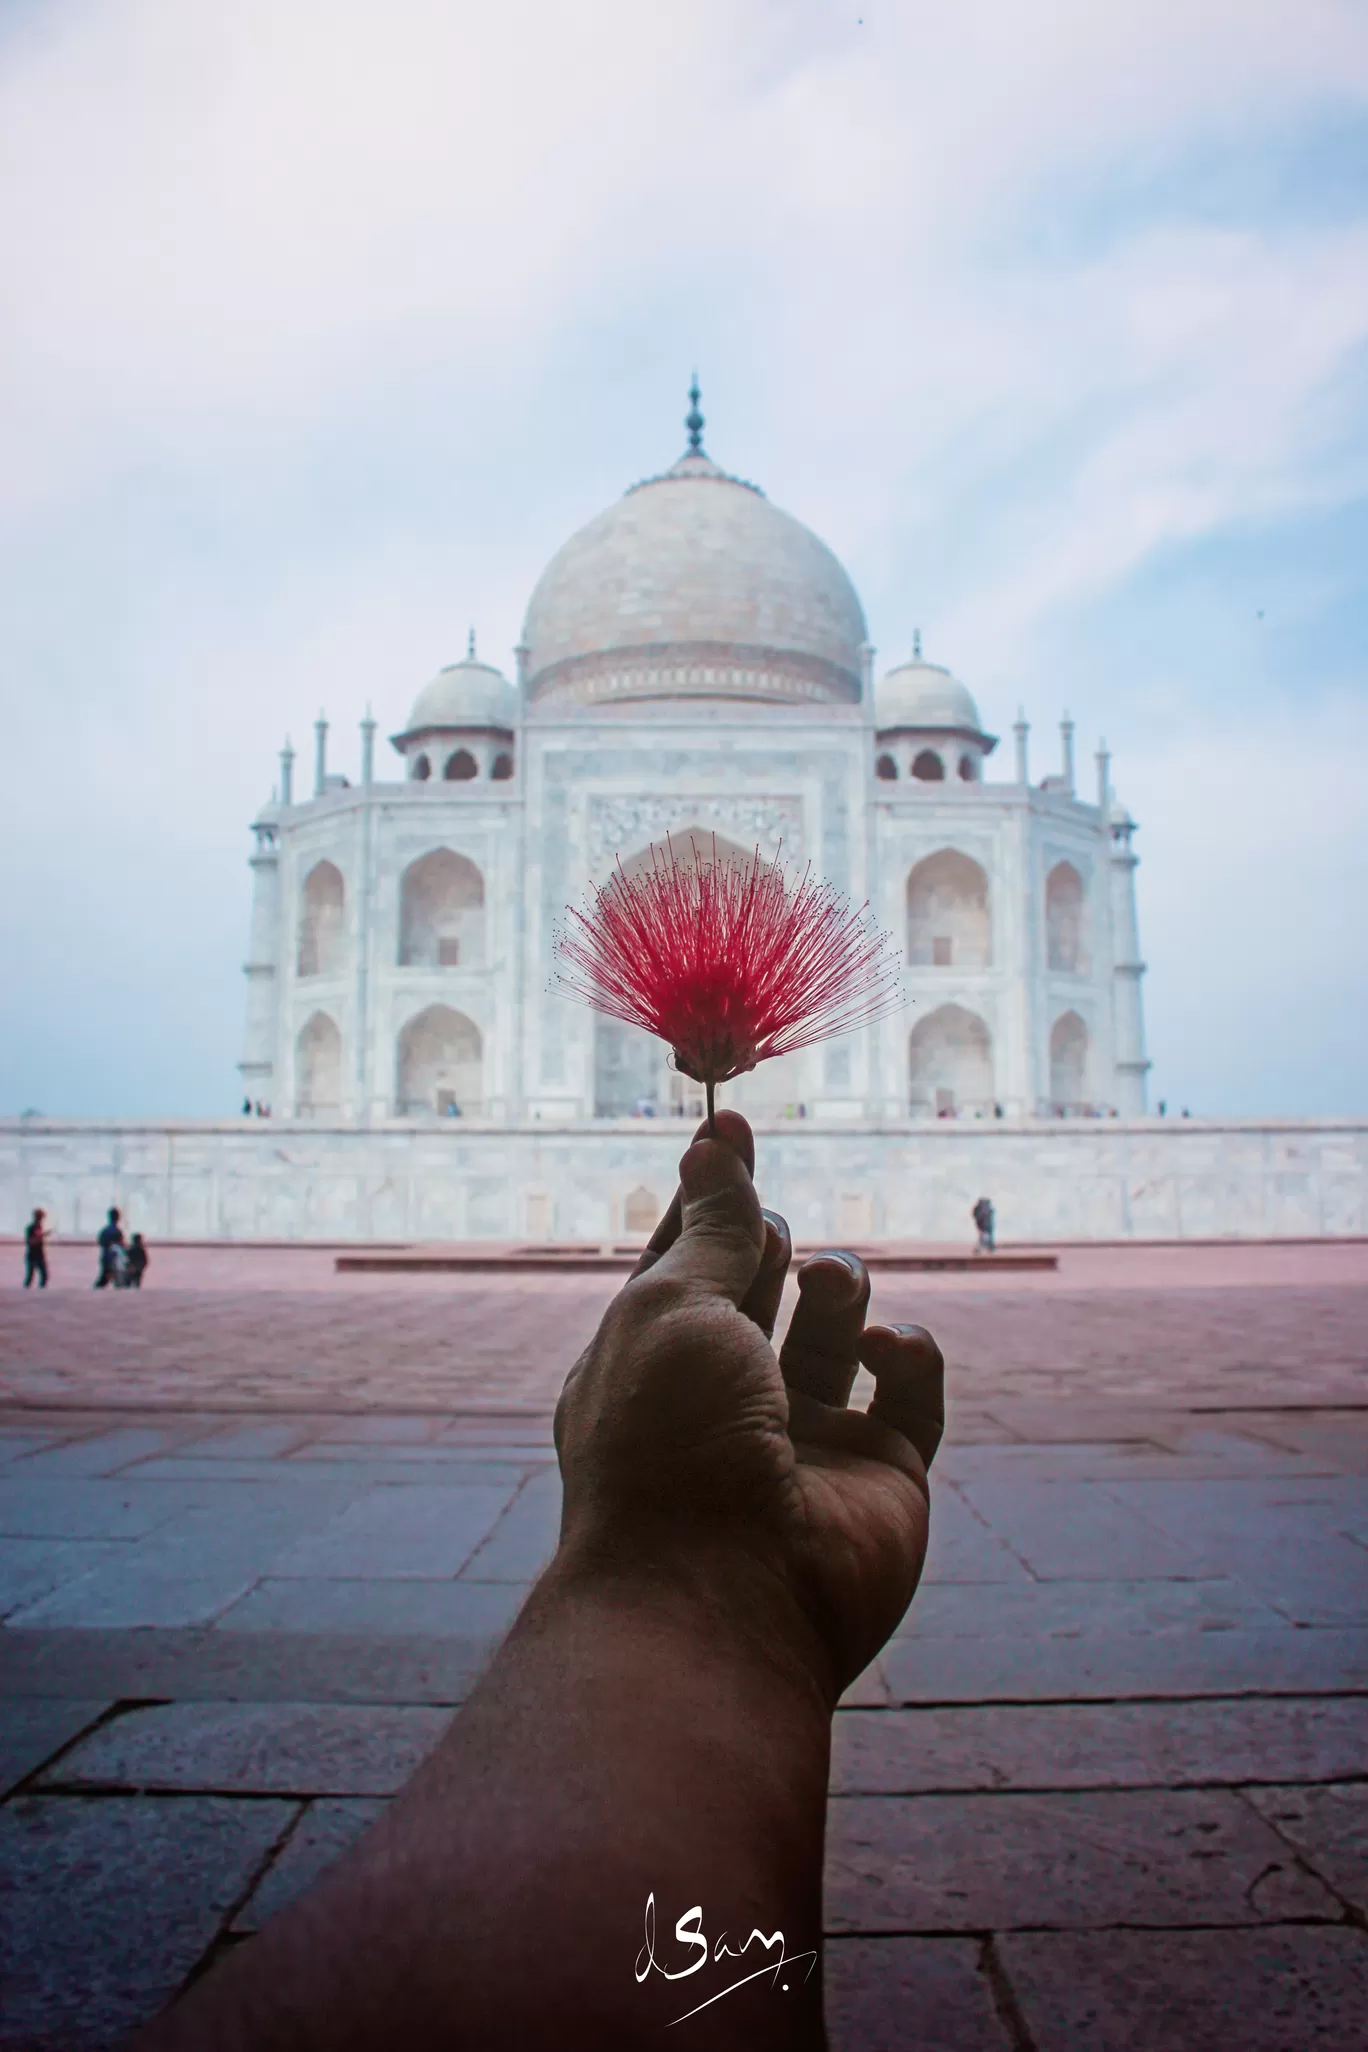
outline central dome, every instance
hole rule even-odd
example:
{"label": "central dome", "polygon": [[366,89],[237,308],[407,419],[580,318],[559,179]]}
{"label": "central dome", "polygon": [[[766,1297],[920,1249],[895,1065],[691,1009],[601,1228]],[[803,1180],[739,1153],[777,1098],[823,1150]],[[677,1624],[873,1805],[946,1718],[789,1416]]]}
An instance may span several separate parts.
{"label": "central dome", "polygon": [[692,449],[664,475],[639,484],[570,539],[548,565],[531,596],[523,632],[523,675],[528,704],[546,707],[649,699],[719,697],[789,703],[860,703],[866,630],[861,604],[835,554],[800,522],[773,506],[758,488],[727,475],[702,450],[690,416]]}

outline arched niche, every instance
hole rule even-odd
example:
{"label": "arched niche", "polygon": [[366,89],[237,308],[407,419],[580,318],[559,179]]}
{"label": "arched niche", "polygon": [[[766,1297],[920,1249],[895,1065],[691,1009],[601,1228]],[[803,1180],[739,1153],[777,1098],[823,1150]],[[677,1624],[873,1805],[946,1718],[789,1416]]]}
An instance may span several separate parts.
{"label": "arched niche", "polygon": [[[675,1071],[661,1042],[637,1027],[597,1014],[593,1023],[593,1098],[595,1118],[642,1116],[701,1118],[704,1108],[703,1086]],[[629,880],[650,870],[654,862],[671,859],[681,868],[710,865],[714,860],[748,872],[757,852],[709,827],[686,824],[620,860],[622,874]],[[791,1070],[801,1057],[784,1057],[726,1085],[726,1102],[754,1116],[767,1116],[772,1088],[792,1090]],[[762,860],[762,869],[773,867]]]}
{"label": "arched niche", "polygon": [[[668,861],[671,857],[678,868],[706,867],[716,859],[719,863],[749,871],[757,853],[754,846],[746,847],[711,827],[686,825],[670,831],[668,839],[664,836],[628,857],[622,859],[621,867],[624,875],[630,878],[650,869],[655,861]],[[762,869],[773,866],[762,860]]]}
{"label": "arched niche", "polygon": [[958,764],[958,774],[961,781],[968,783],[980,781],[980,765],[978,759],[968,752],[961,754]]}
{"label": "arched niche", "polygon": [[1072,863],[1061,860],[1050,869],[1046,883],[1046,939],[1047,965],[1050,970],[1070,974],[1087,974],[1090,967],[1086,933],[1086,890],[1082,876]]}
{"label": "arched niche", "polygon": [[447,848],[437,848],[411,863],[400,878],[399,966],[446,968],[479,966],[485,953],[485,895],[482,873],[470,859]]}
{"label": "arched niche", "polygon": [[938,1007],[916,1025],[909,1038],[909,1104],[913,1115],[950,1116],[965,1113],[991,1113],[995,1099],[991,1036],[983,1019],[955,1003]]}
{"label": "arched niche", "polygon": [[945,767],[943,759],[937,751],[926,747],[917,753],[911,764],[910,774],[915,780],[933,782],[943,781],[945,777]]}
{"label": "arched niche", "polygon": [[419,781],[427,781],[431,776],[431,762],[427,752],[422,752],[415,758],[411,771],[411,779]]}
{"label": "arched niche", "polygon": [[340,1114],[342,1106],[342,1043],[338,1026],[328,1014],[318,1011],[311,1015],[297,1036],[295,1054],[296,1108],[298,1116],[311,1117]]}
{"label": "arched niche", "polygon": [[483,1107],[483,1063],[482,1037],[476,1024],[461,1012],[439,1004],[429,1006],[405,1023],[398,1040],[396,1058],[396,1109],[399,1116],[477,1116]]}
{"label": "arched niche", "polygon": [[641,1029],[597,1013],[594,1017],[594,1117],[621,1118],[636,1115],[667,1115],[671,1111],[670,1076],[662,1043]]}
{"label": "arched niche", "polygon": [[514,771],[514,760],[512,754],[506,751],[501,751],[494,756],[490,772],[491,779],[495,781],[506,781],[512,778]]}
{"label": "arched niche", "polygon": [[300,977],[326,976],[340,973],[345,963],[345,889],[341,873],[331,861],[324,860],[315,864],[306,876],[301,893],[298,940],[297,972]]}
{"label": "arched niche", "polygon": [[443,772],[444,781],[466,781],[475,779],[478,774],[478,765],[473,754],[467,748],[459,748],[447,758]]}
{"label": "arched niche", "polygon": [[885,752],[878,755],[875,764],[875,774],[878,779],[884,781],[895,781],[898,775],[897,762],[891,754]]}
{"label": "arched niche", "polygon": [[1065,1115],[1085,1110],[1088,1100],[1089,1036],[1085,1021],[1072,1009],[1054,1021],[1050,1037],[1050,1098],[1053,1109]]}
{"label": "arched niche", "polygon": [[623,1208],[623,1231],[634,1236],[648,1236],[653,1230],[659,1216],[661,1207],[654,1193],[643,1186],[636,1186],[625,1198]]}
{"label": "arched niche", "polygon": [[942,849],[918,863],[908,875],[906,890],[908,960],[911,965],[978,969],[989,966],[991,955],[991,926],[988,876],[980,864],[958,850]]}

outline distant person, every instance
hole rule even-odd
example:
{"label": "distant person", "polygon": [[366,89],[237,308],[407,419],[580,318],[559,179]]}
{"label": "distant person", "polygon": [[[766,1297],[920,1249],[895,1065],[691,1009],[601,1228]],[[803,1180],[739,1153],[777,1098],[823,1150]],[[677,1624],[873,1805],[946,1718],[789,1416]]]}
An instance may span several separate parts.
{"label": "distant person", "polygon": [[99,1269],[95,1289],[118,1285],[121,1279],[121,1259],[124,1246],[124,1237],[120,1223],[120,1214],[117,1208],[110,1208],[106,1223],[98,1235]]}
{"label": "distant person", "polygon": [[971,1215],[978,1232],[977,1252],[992,1254],[995,1250],[995,1212],[992,1202],[986,1197],[980,1197],[973,1207]]}
{"label": "distant person", "polygon": [[1166,1100],[1161,1099],[1158,1103],[1158,1116],[1165,1117],[1167,1109]]}
{"label": "distant person", "polygon": [[1005,1117],[1003,1105],[999,1102],[995,1102],[994,1107],[994,1116],[997,1120],[1001,1120]]}
{"label": "distant person", "polygon": [[241,1115],[249,1118],[252,1114],[252,1104],[250,1098],[244,1098],[241,1111]]}
{"label": "distant person", "polygon": [[36,1276],[41,1288],[46,1288],[48,1281],[46,1243],[48,1235],[45,1223],[46,1212],[41,1208],[36,1208],[27,1227],[25,1235],[25,1289],[29,1288]]}
{"label": "distant person", "polygon": [[136,1232],[132,1235],[127,1252],[124,1267],[124,1287],[140,1290],[142,1278],[149,1264],[149,1256],[141,1232]]}

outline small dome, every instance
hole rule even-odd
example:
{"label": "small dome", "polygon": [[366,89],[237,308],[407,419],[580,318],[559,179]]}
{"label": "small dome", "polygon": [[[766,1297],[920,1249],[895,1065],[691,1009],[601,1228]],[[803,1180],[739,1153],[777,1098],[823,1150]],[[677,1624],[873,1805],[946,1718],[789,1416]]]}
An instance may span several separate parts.
{"label": "small dome", "polygon": [[977,705],[964,685],[945,668],[916,658],[884,675],[875,692],[876,728],[882,732],[899,728],[922,729],[947,729],[982,733],[982,727]]}
{"label": "small dome", "polygon": [[443,668],[419,693],[408,719],[407,732],[411,734],[436,729],[495,728],[511,732],[517,722],[518,696],[515,687],[494,667],[470,657]]}
{"label": "small dome", "polygon": [[862,694],[862,649],[868,635],[860,602],[845,571],[831,550],[800,522],[777,508],[755,487],[725,474],[696,444],[669,472],[636,486],[567,541],[542,574],[528,605],[524,635],[528,700],[600,702],[690,696],[858,703]]}

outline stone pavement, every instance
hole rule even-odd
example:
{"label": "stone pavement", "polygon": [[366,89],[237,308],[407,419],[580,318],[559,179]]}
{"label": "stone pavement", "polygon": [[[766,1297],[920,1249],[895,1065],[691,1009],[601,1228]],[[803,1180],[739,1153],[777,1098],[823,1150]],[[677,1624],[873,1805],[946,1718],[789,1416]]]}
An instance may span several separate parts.
{"label": "stone pavement", "polygon": [[[920,1315],[944,1338],[952,1369],[951,1435],[935,1467],[931,1560],[912,1613],[836,1718],[826,1887],[828,2006],[835,2046],[971,2052],[1289,2052],[1362,2046],[1368,2014],[1368,1249],[1163,1261],[1159,1251],[1064,1259],[1059,1277],[998,1283],[894,1277],[875,1285],[879,1316]],[[456,1277],[422,1289],[324,1280],[302,1255],[261,1275],[204,1258],[142,1297],[0,1292],[0,1890],[0,2047],[103,2048],[259,1925],[370,1823],[440,1735],[555,1540],[558,1501],[548,1408],[571,1354],[603,1303],[602,1281],[551,1276],[534,1287]]]}

